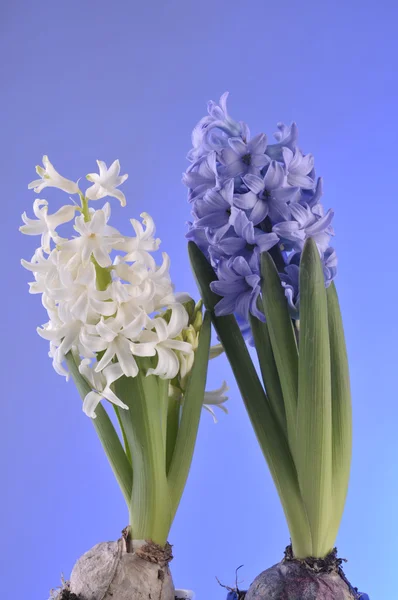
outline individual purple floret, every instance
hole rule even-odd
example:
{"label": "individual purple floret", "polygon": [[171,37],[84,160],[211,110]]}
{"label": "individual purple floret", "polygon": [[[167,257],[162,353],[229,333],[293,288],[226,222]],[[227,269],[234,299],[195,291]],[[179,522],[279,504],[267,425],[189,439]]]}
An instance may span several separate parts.
{"label": "individual purple floret", "polygon": [[223,297],[217,304],[215,310],[217,316],[221,316],[236,313],[241,317],[246,318],[249,312],[264,322],[264,316],[257,307],[257,300],[261,291],[260,286],[261,279],[258,273],[253,272],[246,260],[240,256],[238,257],[227,259],[220,259],[218,266],[218,281],[215,281],[210,284],[212,291]]}
{"label": "individual purple floret", "polygon": [[228,235],[223,236],[213,244],[217,252],[221,256],[239,256],[243,257],[254,271],[258,271],[259,267],[260,253],[267,251],[278,243],[280,237],[275,233],[265,233],[260,229],[254,226],[248,218],[245,212],[234,207],[231,208],[231,221],[233,225]]}
{"label": "individual purple floret", "polygon": [[320,200],[322,195],[322,180],[315,176],[313,155],[302,152],[298,145],[298,130],[295,122],[289,126],[278,122],[278,130],[274,135],[276,143],[268,144],[266,134],[260,133],[251,138],[247,123],[235,121],[228,113],[226,104],[228,93],[223,93],[219,103],[208,102],[208,116],[201,119],[192,134],[193,147],[187,156],[191,164],[183,176],[183,181],[188,188],[193,217],[187,237],[195,242],[204,253],[216,271],[219,281],[212,284],[214,291],[222,297],[216,309],[217,315],[235,313],[244,332],[248,327],[249,313],[264,319],[257,306],[257,299],[261,291],[260,254],[269,250],[278,269],[293,319],[299,319],[298,267],[305,241],[311,236],[317,244],[323,265],[326,287],[336,277],[337,261],[335,251],[329,245],[334,232],[332,226],[333,210],[325,212]]}

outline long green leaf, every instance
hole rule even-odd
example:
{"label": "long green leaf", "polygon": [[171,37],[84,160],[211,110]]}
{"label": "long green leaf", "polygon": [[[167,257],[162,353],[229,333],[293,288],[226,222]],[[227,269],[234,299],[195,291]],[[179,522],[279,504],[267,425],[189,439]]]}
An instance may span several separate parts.
{"label": "long green leaf", "polygon": [[156,376],[152,375],[146,377],[144,372],[147,366],[147,361],[140,360],[140,371],[136,377],[122,377],[114,383],[115,393],[129,406],[129,411],[125,411],[121,414],[132,457],[134,476],[130,507],[130,521],[133,539],[150,539],[161,545],[165,545],[171,524],[171,512],[169,492],[167,486],[165,452],[159,410],[159,389]]}
{"label": "long green leaf", "polygon": [[352,416],[350,382],[347,354],[342,320],[337,293],[333,282],[327,290],[328,315],[331,361],[332,417],[333,489],[333,516],[330,533],[332,539],[337,536],[344,508],[348,487],[352,447]]}
{"label": "long green leaf", "polygon": [[275,416],[281,428],[287,437],[287,432],[286,415],[283,396],[277,368],[276,366],[267,324],[262,322],[254,316],[250,315],[250,323],[253,336],[255,342],[255,346],[259,361],[260,368],[265,389]]}
{"label": "long green leaf", "polygon": [[[123,495],[129,508],[132,489],[133,475],[132,467],[127,458],[119,438],[113,425],[106,411],[100,403],[96,409],[96,418],[91,420],[96,431]],[[91,388],[79,371],[73,356],[70,351],[65,358],[74,382],[82,399],[82,401],[91,390]]]}
{"label": "long green leaf", "polygon": [[187,480],[195,446],[203,404],[208,366],[211,335],[211,321],[210,314],[206,312],[200,332],[198,347],[195,352],[194,361],[185,390],[180,424],[174,449],[173,456],[168,475],[168,480],[172,503],[172,511],[173,519],[177,510]]}
{"label": "long green leaf", "polygon": [[332,421],[331,398],[331,376],[327,302],[323,271],[316,243],[312,239],[308,239],[303,250],[300,266],[300,341],[299,364],[299,386],[297,416],[297,443],[295,456],[301,492],[306,506],[312,534],[314,556],[321,557],[331,550],[328,534],[328,530],[333,508],[332,497]]}
{"label": "long green leaf", "polygon": [[132,465],[132,461],[130,449],[128,443],[128,441],[124,427],[123,422],[120,415],[120,411],[125,409],[123,409],[115,405],[113,405],[114,410],[118,420],[119,425],[122,435],[124,444],[124,448],[127,458],[128,459],[130,464]]}
{"label": "long green leaf", "polygon": [[294,552],[296,557],[302,557],[311,556],[312,550],[311,535],[304,505],[300,493],[296,470],[291,453],[284,434],[277,421],[257,374],[239,328],[233,316],[216,317],[214,309],[220,298],[210,290],[210,283],[217,279],[215,272],[202,253],[192,241],[189,245],[189,253],[192,266],[205,306],[210,311],[213,324],[224,348],[239,387],[244,403],[260,446],[267,462],[282,503],[291,535]]}
{"label": "long green leaf", "polygon": [[167,424],[166,453],[166,473],[168,474],[170,470],[170,466],[172,462],[176,442],[180,423],[181,403],[180,399],[169,397],[168,401]]}
{"label": "long green leaf", "polygon": [[297,399],[298,395],[298,352],[296,339],[286,299],[279,275],[271,256],[266,252],[261,255],[262,295],[263,305],[273,352],[284,400],[288,437],[290,447],[294,455],[296,440]]}

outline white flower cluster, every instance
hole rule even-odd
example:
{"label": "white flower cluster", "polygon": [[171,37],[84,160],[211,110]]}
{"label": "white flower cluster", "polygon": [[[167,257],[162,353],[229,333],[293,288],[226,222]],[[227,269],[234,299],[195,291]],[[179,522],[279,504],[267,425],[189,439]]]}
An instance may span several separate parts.
{"label": "white flower cluster", "polygon": [[[100,173],[86,176],[94,184],[83,194],[77,184],[60,176],[45,155],[43,162],[45,168],[36,167],[41,178],[28,185],[38,193],[45,187],[55,187],[80,197],[81,205],[69,204],[49,215],[47,200],[35,199],[32,209],[37,219],[29,219],[25,213],[21,216],[25,224],[19,229],[26,235],[41,235],[41,244],[30,261],[22,261],[23,266],[33,273],[35,281],[30,284],[30,293],[42,295],[42,302],[48,313],[49,321],[38,330],[39,335],[50,342],[50,355],[57,373],[68,376],[64,363],[65,355],[71,351],[78,360],[79,370],[92,387],[92,392],[86,396],[82,410],[94,419],[96,406],[104,398],[121,407],[127,408],[111,389],[111,384],[123,375],[135,377],[139,370],[136,358],[153,357],[152,367],[146,372],[171,381],[180,371],[180,356],[191,357],[194,351],[191,343],[177,339],[188,324],[188,315],[181,301],[185,298],[175,295],[169,273],[169,256],[164,252],[162,264],[158,266],[152,254],[159,249],[160,240],[155,237],[155,224],[147,213],[141,213],[142,222],[131,219],[135,236],[125,236],[109,225],[110,207],[108,203],[98,210],[88,208],[88,200],[98,200],[106,196],[114,196],[125,206],[125,196],[117,188],[128,176],[119,176],[120,168],[119,161],[115,161],[108,170],[103,161],[97,161]],[[75,236],[68,238],[60,237],[56,228],[74,220]],[[159,311],[168,310],[167,320]]]}

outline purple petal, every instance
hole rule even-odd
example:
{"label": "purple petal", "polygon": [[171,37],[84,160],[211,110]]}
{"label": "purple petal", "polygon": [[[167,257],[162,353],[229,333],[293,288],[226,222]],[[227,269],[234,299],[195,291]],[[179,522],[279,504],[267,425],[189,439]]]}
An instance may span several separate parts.
{"label": "purple petal", "polygon": [[256,175],[251,174],[247,174],[242,178],[244,182],[251,191],[256,194],[260,193],[264,188],[264,180],[260,177]]}
{"label": "purple petal", "polygon": [[236,300],[236,296],[228,296],[223,298],[215,305],[215,312],[216,316],[223,316],[235,313]]}
{"label": "purple petal", "polygon": [[317,222],[306,228],[306,234],[311,235],[323,232],[331,223],[334,216],[334,211],[331,209],[329,209],[325,216],[318,220]]}
{"label": "purple petal", "polygon": [[247,145],[247,149],[250,154],[264,154],[265,151],[267,146],[267,137],[264,133],[260,133],[255,136]]}
{"label": "purple petal", "polygon": [[268,251],[271,248],[280,240],[277,234],[273,232],[274,233],[266,233],[257,235],[255,238],[256,245],[258,246],[260,252]]}
{"label": "purple petal", "polygon": [[267,216],[269,211],[268,204],[264,201],[263,201],[259,199],[258,200],[256,204],[252,210],[249,217],[255,226],[256,225],[262,222]]}
{"label": "purple petal", "polygon": [[218,245],[222,251],[229,255],[233,255],[237,253],[245,247],[246,241],[240,237],[224,237],[219,243]]}
{"label": "purple petal", "polygon": [[304,227],[311,219],[311,212],[307,209],[297,203],[294,203],[290,205],[290,209],[293,217],[299,223],[300,227]]}
{"label": "purple petal", "polygon": [[233,204],[237,207],[242,209],[247,210],[254,207],[258,200],[257,195],[251,191],[241,194],[235,195],[233,199]]}
{"label": "purple petal", "polygon": [[230,138],[229,137],[228,142],[233,151],[240,156],[244,155],[244,154],[248,153],[248,149],[246,145],[242,140],[241,138],[236,137],[234,138]]}
{"label": "purple petal", "polygon": [[268,168],[263,180],[264,186],[267,190],[272,190],[280,187],[283,183],[285,175],[285,171],[282,165],[276,161],[272,161]]}

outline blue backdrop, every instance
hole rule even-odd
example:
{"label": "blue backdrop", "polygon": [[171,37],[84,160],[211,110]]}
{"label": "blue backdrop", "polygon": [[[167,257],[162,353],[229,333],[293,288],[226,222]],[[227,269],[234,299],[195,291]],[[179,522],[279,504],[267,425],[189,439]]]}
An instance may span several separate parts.
{"label": "blue backdrop", "polygon": [[[391,598],[396,559],[398,471],[396,364],[397,317],[396,210],[397,135],[396,24],[398,13],[395,2],[341,1],[328,2],[185,0],[32,2],[28,0],[4,4],[1,9],[1,121],[2,261],[1,328],[2,334],[1,469],[3,485],[0,516],[1,546],[0,574],[2,598],[46,600],[49,588],[58,584],[61,570],[67,577],[76,558],[99,541],[117,538],[128,519],[124,504],[89,419],[83,415],[75,388],[53,372],[45,343],[34,330],[47,319],[38,297],[28,296],[29,274],[19,266],[20,257],[31,258],[37,240],[19,235],[20,213],[30,211],[35,195],[27,190],[27,183],[35,178],[34,167],[46,153],[61,173],[72,180],[95,170],[95,158],[110,162],[118,157],[129,178],[123,187],[128,200],[127,209],[112,200],[113,224],[126,232],[128,219],[145,210],[155,218],[163,249],[170,253],[176,287],[198,296],[188,262],[184,232],[189,209],[181,179],[192,128],[205,113],[207,102],[230,90],[229,111],[238,120],[247,120],[253,134],[263,131],[271,136],[277,121],[298,122],[302,150],[314,153],[317,173],[325,178],[324,206],[335,208],[336,247],[339,259],[338,286],[346,332],[351,370],[354,412],[354,448],[350,489],[338,542],[340,555],[347,558],[346,575],[374,600]],[[211,364],[209,388],[227,379],[230,385],[229,415],[216,424],[204,413],[194,461],[186,491],[170,536],[174,549],[173,572],[176,586],[195,589],[199,600],[225,598],[214,576],[232,586],[238,565],[242,589],[263,569],[280,560],[289,535],[274,487],[257,444],[225,358]],[[64,197],[55,189],[40,193],[57,207]]]}

